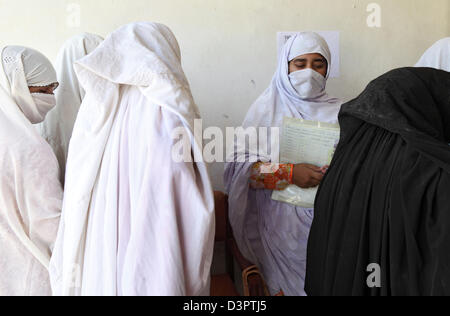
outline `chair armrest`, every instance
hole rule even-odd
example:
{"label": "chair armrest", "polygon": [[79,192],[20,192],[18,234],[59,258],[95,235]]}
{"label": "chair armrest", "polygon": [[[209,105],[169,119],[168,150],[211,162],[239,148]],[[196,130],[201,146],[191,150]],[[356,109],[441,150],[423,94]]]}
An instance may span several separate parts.
{"label": "chair armrest", "polygon": [[229,221],[228,212],[228,196],[217,190],[214,195],[216,206],[216,241],[225,241],[227,256],[227,271],[232,280],[234,281],[234,263],[233,258],[237,262],[242,274],[244,293],[245,296],[252,296],[256,297],[261,296],[270,296],[263,278],[262,275],[256,265],[248,260],[241,252],[234,237],[232,228]]}
{"label": "chair armrest", "polygon": [[263,278],[257,266],[244,257],[238,247],[236,241],[232,238],[228,238],[227,242],[227,246],[232,255],[235,259],[238,264],[242,274],[242,278],[244,291],[244,296],[256,297],[265,296],[270,296],[267,287]]}

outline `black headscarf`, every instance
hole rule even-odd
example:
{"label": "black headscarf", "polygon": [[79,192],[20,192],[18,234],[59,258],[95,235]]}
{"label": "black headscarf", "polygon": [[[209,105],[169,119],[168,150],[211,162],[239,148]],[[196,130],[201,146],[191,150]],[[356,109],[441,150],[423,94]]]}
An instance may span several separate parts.
{"label": "black headscarf", "polygon": [[[330,168],[321,185],[316,201],[314,222],[309,239],[306,290],[309,295],[450,295],[450,73],[428,68],[405,68],[392,71],[373,81],[359,97],[343,106],[339,117],[342,131],[341,140]],[[381,288],[369,288],[367,282],[370,272],[366,271],[370,264],[378,264],[381,268]]]}

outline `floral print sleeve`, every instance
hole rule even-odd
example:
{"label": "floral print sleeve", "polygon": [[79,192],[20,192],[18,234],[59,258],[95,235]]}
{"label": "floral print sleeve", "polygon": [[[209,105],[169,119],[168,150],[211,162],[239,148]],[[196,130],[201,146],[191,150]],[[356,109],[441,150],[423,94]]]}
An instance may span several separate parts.
{"label": "floral print sleeve", "polygon": [[250,178],[250,187],[254,189],[265,189],[269,190],[280,191],[285,190],[288,186],[292,184],[292,181],[294,165],[292,164],[280,164],[266,163],[258,162],[260,163],[255,163],[252,167]]}

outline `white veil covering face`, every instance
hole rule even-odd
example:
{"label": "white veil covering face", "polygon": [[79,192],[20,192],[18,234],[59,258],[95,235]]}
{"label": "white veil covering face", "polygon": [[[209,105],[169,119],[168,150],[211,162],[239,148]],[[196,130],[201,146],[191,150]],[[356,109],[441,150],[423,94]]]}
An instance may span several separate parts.
{"label": "white veil covering face", "polygon": [[0,182],[0,295],[51,295],[48,272],[51,250],[56,238],[62,202],[62,190],[59,180],[59,173],[57,161],[50,147],[37,133],[30,121],[46,115],[37,109],[27,86],[46,86],[56,82],[56,74],[47,58],[36,51],[28,48],[16,46],[8,46],[1,50],[0,77],[0,163],[2,167]]}
{"label": "white veil covering face", "polygon": [[416,67],[424,67],[440,69],[445,71],[450,72],[450,37],[442,39],[437,42],[430,48],[424,54],[416,65]]}
{"label": "white veil covering face", "polygon": [[50,145],[53,149],[57,157],[61,172],[61,181],[64,185],[65,173],[65,169],[69,144],[77,114],[85,94],[84,90],[79,84],[74,68],[74,63],[91,53],[103,40],[101,36],[85,33],[75,36],[66,41],[59,53],[56,59],[55,67],[58,75],[59,86],[55,93],[57,101],[57,106],[47,116],[45,120],[40,126],[40,132],[42,136]]}
{"label": "white veil covering face", "polygon": [[152,23],[133,23],[120,28],[114,32],[92,53],[75,64],[75,69],[81,85],[86,91],[75,125],[70,145],[66,176],[64,204],[61,225],[51,264],[52,287],[56,295],[181,295],[207,295],[209,291],[210,270],[213,252],[215,223],[213,193],[206,166],[201,163],[183,162],[177,163],[172,160],[172,148],[175,142],[172,136],[174,129],[181,128],[190,136],[193,156],[201,157],[201,146],[193,136],[194,119],[199,118],[198,110],[193,100],[187,80],[182,69],[180,51],[175,37],[166,26]]}
{"label": "white veil covering face", "polygon": [[57,79],[56,73],[50,61],[42,54],[30,48],[19,46],[8,46],[1,49],[2,59],[2,64],[3,70],[0,75],[0,83],[6,91],[12,98],[22,111],[28,120],[33,124],[43,122],[50,108],[43,109],[37,106],[30,93],[29,87],[44,87],[56,83]]}

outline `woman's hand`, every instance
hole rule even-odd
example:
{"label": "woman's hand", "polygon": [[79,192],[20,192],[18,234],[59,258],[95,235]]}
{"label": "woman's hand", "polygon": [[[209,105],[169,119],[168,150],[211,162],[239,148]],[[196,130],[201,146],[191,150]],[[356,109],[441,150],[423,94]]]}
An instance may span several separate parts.
{"label": "woman's hand", "polygon": [[293,177],[293,183],[299,187],[304,189],[317,187],[321,182],[324,176],[324,169],[313,165],[307,164],[298,164],[294,166]]}
{"label": "woman's hand", "polygon": [[321,171],[323,174],[324,176],[326,174],[330,166],[328,165],[327,165],[323,167],[322,166]]}

